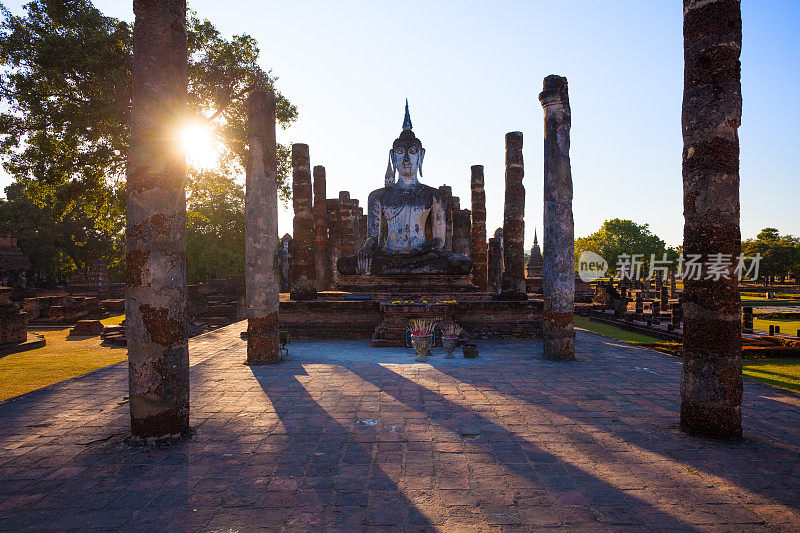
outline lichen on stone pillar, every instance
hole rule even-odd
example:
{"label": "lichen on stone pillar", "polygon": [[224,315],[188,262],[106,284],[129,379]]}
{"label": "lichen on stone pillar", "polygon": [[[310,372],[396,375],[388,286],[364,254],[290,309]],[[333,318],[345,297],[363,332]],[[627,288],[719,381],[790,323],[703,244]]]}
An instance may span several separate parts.
{"label": "lichen on stone pillar", "polygon": [[544,180],[543,269],[542,275],[543,303],[543,358],[550,360],[571,360],[575,358],[574,307],[575,273],[574,256],[574,225],[572,208],[573,190],[569,152],[570,142],[571,112],[569,100],[567,78],[555,75],[545,77],[539,98],[544,110]]}
{"label": "lichen on stone pillar", "polygon": [[[680,427],[689,434],[727,440],[740,438],[742,434],[741,402],[743,393],[741,354],[741,311],[735,260],[741,252],[739,197],[739,149],[738,128],[741,121],[742,101],[739,58],[742,40],[741,6],[738,0],[684,0],[684,86],[682,120],[683,141],[684,255],[700,254],[704,263],[699,276],[683,279],[683,369],[681,381]],[[708,263],[716,253],[733,259],[724,277],[707,276]]]}
{"label": "lichen on stone pillar", "polygon": [[275,125],[276,104],[274,94],[266,91],[253,91],[248,100],[248,158],[246,172],[245,225],[245,257],[246,313],[248,321],[247,364],[266,364],[280,361],[279,327],[280,260],[278,255],[282,247],[278,239],[277,162]]}
{"label": "lichen on stone pillar", "polygon": [[471,213],[469,209],[460,209],[452,211],[453,223],[452,253],[469,256],[471,247],[470,245]]}
{"label": "lichen on stone pillar", "polygon": [[471,255],[473,262],[473,283],[482,291],[486,291],[488,280],[486,217],[486,198],[484,184],[484,169],[482,165],[473,165],[471,169],[471,214],[472,218],[471,227]]}
{"label": "lichen on stone pillar", "polygon": [[488,239],[487,252],[487,261],[488,265],[487,280],[487,291],[491,294],[496,294],[500,291],[503,266],[502,242],[500,237],[492,237]]}
{"label": "lichen on stone pillar", "polygon": [[523,136],[521,132],[508,132],[505,138],[506,145],[505,164],[505,194],[503,232],[503,255],[504,267],[502,277],[500,298],[511,300],[527,300],[524,266],[524,227],[525,189],[523,184],[524,170],[524,164],[522,151],[523,145]]}
{"label": "lichen on stone pillar", "polygon": [[312,206],[312,190],[310,160],[308,144],[292,144],[293,200],[294,213],[293,230],[293,262],[291,276],[292,280],[290,294],[292,300],[308,300],[317,298],[315,282],[314,258],[312,253],[313,243],[313,230],[314,224]]}
{"label": "lichen on stone pillar", "polygon": [[328,244],[328,231],[329,223],[326,194],[326,174],[324,166],[318,165],[313,167],[313,192],[314,202],[313,206],[314,228],[314,261],[316,285],[318,290],[328,290],[331,284],[330,263]]}
{"label": "lichen on stone pillar", "polygon": [[164,0],[158,3],[141,0],[134,0],[131,129],[127,173],[126,278],[126,330],[128,353],[130,409],[132,443],[170,442],[189,434],[189,363],[187,329],[186,240],[185,155],[175,134],[176,123],[168,117],[187,117],[187,81],[186,0]]}

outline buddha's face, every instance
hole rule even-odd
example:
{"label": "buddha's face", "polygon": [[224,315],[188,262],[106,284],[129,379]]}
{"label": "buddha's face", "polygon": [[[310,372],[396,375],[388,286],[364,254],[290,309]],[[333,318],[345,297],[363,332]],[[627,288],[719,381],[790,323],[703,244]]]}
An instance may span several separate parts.
{"label": "buddha's face", "polygon": [[415,178],[424,154],[424,150],[420,149],[415,143],[409,146],[405,146],[399,145],[392,149],[392,156],[395,168],[397,169],[401,177],[406,178]]}

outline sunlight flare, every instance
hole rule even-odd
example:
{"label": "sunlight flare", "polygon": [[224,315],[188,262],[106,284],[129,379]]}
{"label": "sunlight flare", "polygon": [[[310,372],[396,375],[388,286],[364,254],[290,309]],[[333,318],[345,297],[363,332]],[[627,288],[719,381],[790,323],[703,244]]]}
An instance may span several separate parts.
{"label": "sunlight flare", "polygon": [[181,143],[186,155],[186,160],[188,165],[197,169],[206,170],[214,167],[219,164],[219,143],[215,138],[212,129],[206,124],[198,122],[187,123],[181,130],[180,135]]}

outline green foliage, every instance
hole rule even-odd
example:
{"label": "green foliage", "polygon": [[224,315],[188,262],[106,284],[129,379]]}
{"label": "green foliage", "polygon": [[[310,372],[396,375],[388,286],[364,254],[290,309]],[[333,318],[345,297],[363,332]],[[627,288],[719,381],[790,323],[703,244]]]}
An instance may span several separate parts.
{"label": "green foliage", "polygon": [[749,239],[742,242],[742,253],[746,256],[754,256],[761,253],[762,259],[759,266],[759,279],[766,282],[775,277],[780,277],[783,281],[787,275],[792,275],[798,281],[800,274],[800,238],[789,235],[781,236],[776,228],[764,228],[755,239]]}
{"label": "green foliage", "polygon": [[21,250],[30,258],[33,269],[50,276],[60,276],[72,268],[87,269],[95,259],[104,259],[112,263],[122,252],[122,231],[124,227],[124,199],[122,191],[129,127],[131,48],[131,31],[126,23],[104,16],[85,1],[71,0],[60,2],[33,1],[25,7],[28,16],[16,17],[3,7],[0,28],[0,58],[4,66],[0,81],[4,111],[0,116],[0,150],[5,168],[16,180],[6,191],[7,200],[0,205],[0,223],[17,233]]}
{"label": "green foliage", "polygon": [[[274,90],[276,99],[276,119],[283,129],[287,127],[297,118],[297,108],[273,87],[275,79],[258,65],[259,51],[256,40],[246,34],[233,36],[230,40],[225,40],[209,20],[201,20],[195,13],[190,13],[187,24],[187,38],[189,58],[189,105],[192,118],[207,124],[223,147],[219,172],[223,172],[228,176],[242,172],[246,165],[247,149],[247,96],[253,89]],[[290,168],[290,147],[279,146],[278,153],[279,170],[278,174],[281,197],[286,202],[291,196],[291,187],[288,179]]]}
{"label": "green foliage", "polygon": [[668,260],[673,263],[677,260],[678,254],[676,250],[671,248],[667,249],[664,242],[650,231],[648,223],[640,225],[630,220],[618,219],[612,219],[604,222],[598,231],[588,236],[576,239],[575,246],[575,255],[576,263],[581,252],[588,250],[598,254],[608,261],[610,271],[616,272],[619,256],[625,254],[629,255],[642,254],[643,265],[642,274],[647,276],[651,254],[655,254],[657,261],[662,260],[662,254],[666,252]]}
{"label": "green foliage", "polygon": [[[0,204],[0,223],[18,234],[21,250],[29,257],[35,270],[50,275],[62,274],[74,268],[85,270],[98,258],[107,261],[115,272],[123,272],[125,199],[124,174],[130,131],[132,28],[126,22],[102,15],[89,0],[34,0],[24,6],[25,14],[17,17],[0,5],[0,58],[4,67],[0,73],[0,159],[16,182],[6,190],[7,200]],[[247,34],[224,39],[211,22],[190,14],[187,27],[189,62],[189,121],[207,123],[222,148],[220,167],[206,174],[190,168],[189,194],[199,200],[189,202],[189,245],[205,252],[188,256],[203,265],[189,265],[190,272],[216,277],[228,272],[226,251],[214,260],[204,256],[213,252],[191,240],[195,237],[205,242],[213,232],[242,231],[242,227],[219,221],[239,217],[239,206],[230,200],[214,207],[208,203],[221,197],[211,175],[230,190],[223,197],[231,199],[244,193],[234,179],[243,173],[246,154],[246,98],[253,89],[272,89],[275,78],[258,66],[258,43]],[[282,199],[289,199],[289,148],[281,146],[279,150],[279,176]],[[295,119],[298,111],[282,94],[276,92],[278,121],[284,129]],[[242,241],[242,235],[230,233],[220,240],[229,245]],[[243,245],[235,262],[243,264]]]}
{"label": "green foliage", "polygon": [[213,278],[229,277],[244,273],[244,259],[245,195],[241,186],[223,172],[215,171],[191,172],[187,188],[187,275],[189,282],[198,282]]}

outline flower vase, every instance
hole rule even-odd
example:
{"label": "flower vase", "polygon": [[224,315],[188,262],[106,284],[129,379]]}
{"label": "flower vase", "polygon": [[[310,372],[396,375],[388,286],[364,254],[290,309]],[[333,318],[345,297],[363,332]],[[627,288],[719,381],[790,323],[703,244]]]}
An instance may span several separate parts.
{"label": "flower vase", "polygon": [[443,336],[441,339],[443,348],[446,352],[445,358],[451,359],[456,357],[452,354],[458,342],[458,337],[447,337]]}
{"label": "flower vase", "polygon": [[432,343],[432,335],[411,335],[411,342],[413,348],[417,354],[417,358],[413,359],[417,362],[428,362],[429,360],[428,354],[430,351]]}

